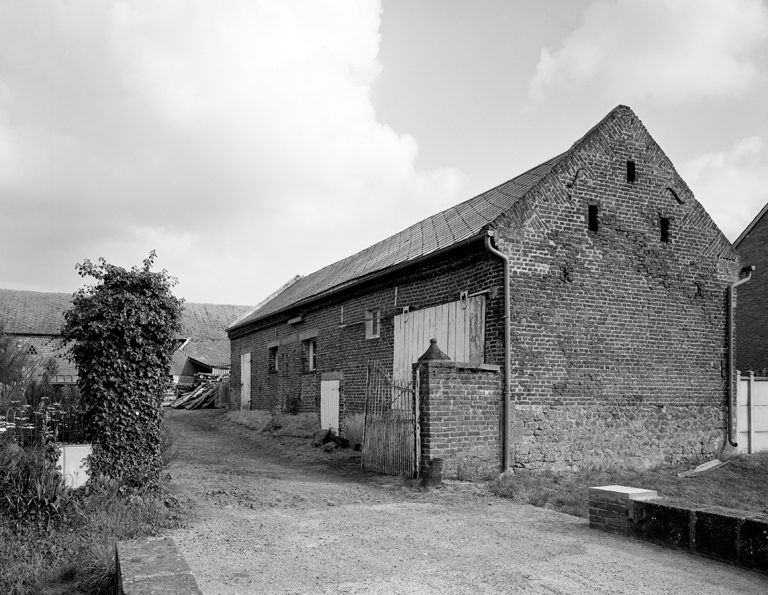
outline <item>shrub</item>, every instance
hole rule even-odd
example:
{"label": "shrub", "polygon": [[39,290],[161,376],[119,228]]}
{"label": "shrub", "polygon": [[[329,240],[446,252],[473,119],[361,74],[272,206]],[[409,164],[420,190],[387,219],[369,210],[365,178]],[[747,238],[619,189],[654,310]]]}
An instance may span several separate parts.
{"label": "shrub", "polygon": [[160,451],[161,404],[177,332],[180,328],[182,302],[172,295],[171,288],[176,282],[164,271],[157,273],[149,271],[156,255],[153,250],[140,268],[134,267],[129,271],[100,259],[97,266],[87,260],[76,266],[80,276],[96,278],[97,284],[80,290],[73,296],[73,307],[65,312],[65,324],[62,330],[64,341],[72,345],[71,350],[77,365],[79,377],[78,381],[87,432],[94,445],[89,460],[90,476],[129,477],[134,484],[157,483],[162,462]]}

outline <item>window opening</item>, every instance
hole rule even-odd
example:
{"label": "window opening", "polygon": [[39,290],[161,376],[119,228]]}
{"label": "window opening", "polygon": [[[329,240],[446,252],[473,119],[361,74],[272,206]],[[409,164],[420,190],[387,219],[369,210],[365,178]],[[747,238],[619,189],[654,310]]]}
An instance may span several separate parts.
{"label": "window opening", "polygon": [[316,342],[313,338],[312,340],[307,341],[307,354],[308,370],[313,372],[316,368]]}
{"label": "window opening", "polygon": [[635,162],[631,160],[627,160],[627,182],[634,183],[636,178],[635,166]]}
{"label": "window opening", "polygon": [[278,347],[273,347],[269,349],[269,357],[268,368],[269,372],[278,372]]}
{"label": "window opening", "polygon": [[366,339],[377,338],[380,336],[380,309],[373,309],[371,310],[367,310],[365,315],[366,325]]}
{"label": "window opening", "polygon": [[589,231],[596,232],[598,231],[598,205],[588,205],[588,227]]}
{"label": "window opening", "polygon": [[660,217],[660,226],[661,242],[668,242],[670,238],[669,232],[670,222],[670,218]]}

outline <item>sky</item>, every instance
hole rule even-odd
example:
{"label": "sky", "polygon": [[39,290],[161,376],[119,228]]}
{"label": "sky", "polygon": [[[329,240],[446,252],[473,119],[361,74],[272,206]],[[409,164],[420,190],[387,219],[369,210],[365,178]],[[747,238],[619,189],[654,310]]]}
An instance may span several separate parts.
{"label": "sky", "polygon": [[499,184],[566,150],[619,103],[632,107],[725,235],[734,241],[768,200],[768,0],[124,0],[0,0],[0,288],[72,293],[92,280],[79,278],[75,264],[101,258],[129,269],[157,250],[156,266],[179,279],[173,293],[191,302],[255,305],[296,274],[306,275]]}

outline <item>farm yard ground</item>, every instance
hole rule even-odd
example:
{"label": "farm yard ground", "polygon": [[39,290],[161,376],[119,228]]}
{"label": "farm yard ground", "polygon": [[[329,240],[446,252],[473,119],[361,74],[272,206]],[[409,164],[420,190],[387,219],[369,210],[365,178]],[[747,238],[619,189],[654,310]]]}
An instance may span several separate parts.
{"label": "farm yard ground", "polygon": [[496,498],[481,484],[446,482],[440,490],[422,491],[415,482],[360,471],[357,454],[350,451],[323,452],[310,447],[308,439],[277,438],[227,422],[222,410],[170,411],[166,418],[177,435],[179,456],[171,469],[172,485],[195,503],[195,512],[187,527],[172,532],[205,595],[262,593],[407,594],[498,593],[724,594],[768,592],[767,576],[672,550],[591,530],[584,519]]}

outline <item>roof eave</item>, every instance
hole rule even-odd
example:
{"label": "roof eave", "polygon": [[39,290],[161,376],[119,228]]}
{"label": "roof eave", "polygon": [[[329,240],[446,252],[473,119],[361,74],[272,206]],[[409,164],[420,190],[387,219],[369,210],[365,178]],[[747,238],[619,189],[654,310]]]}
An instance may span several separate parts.
{"label": "roof eave", "polygon": [[281,314],[294,309],[301,308],[316,302],[379,279],[408,268],[413,267],[479,241],[494,234],[491,229],[485,229],[480,233],[446,247],[414,259],[405,261],[362,277],[358,277],[346,283],[336,286],[317,294],[308,297],[281,308],[262,317],[243,322],[236,326],[232,326],[227,329],[230,338],[234,338],[231,333],[239,334],[249,326],[267,318]]}

